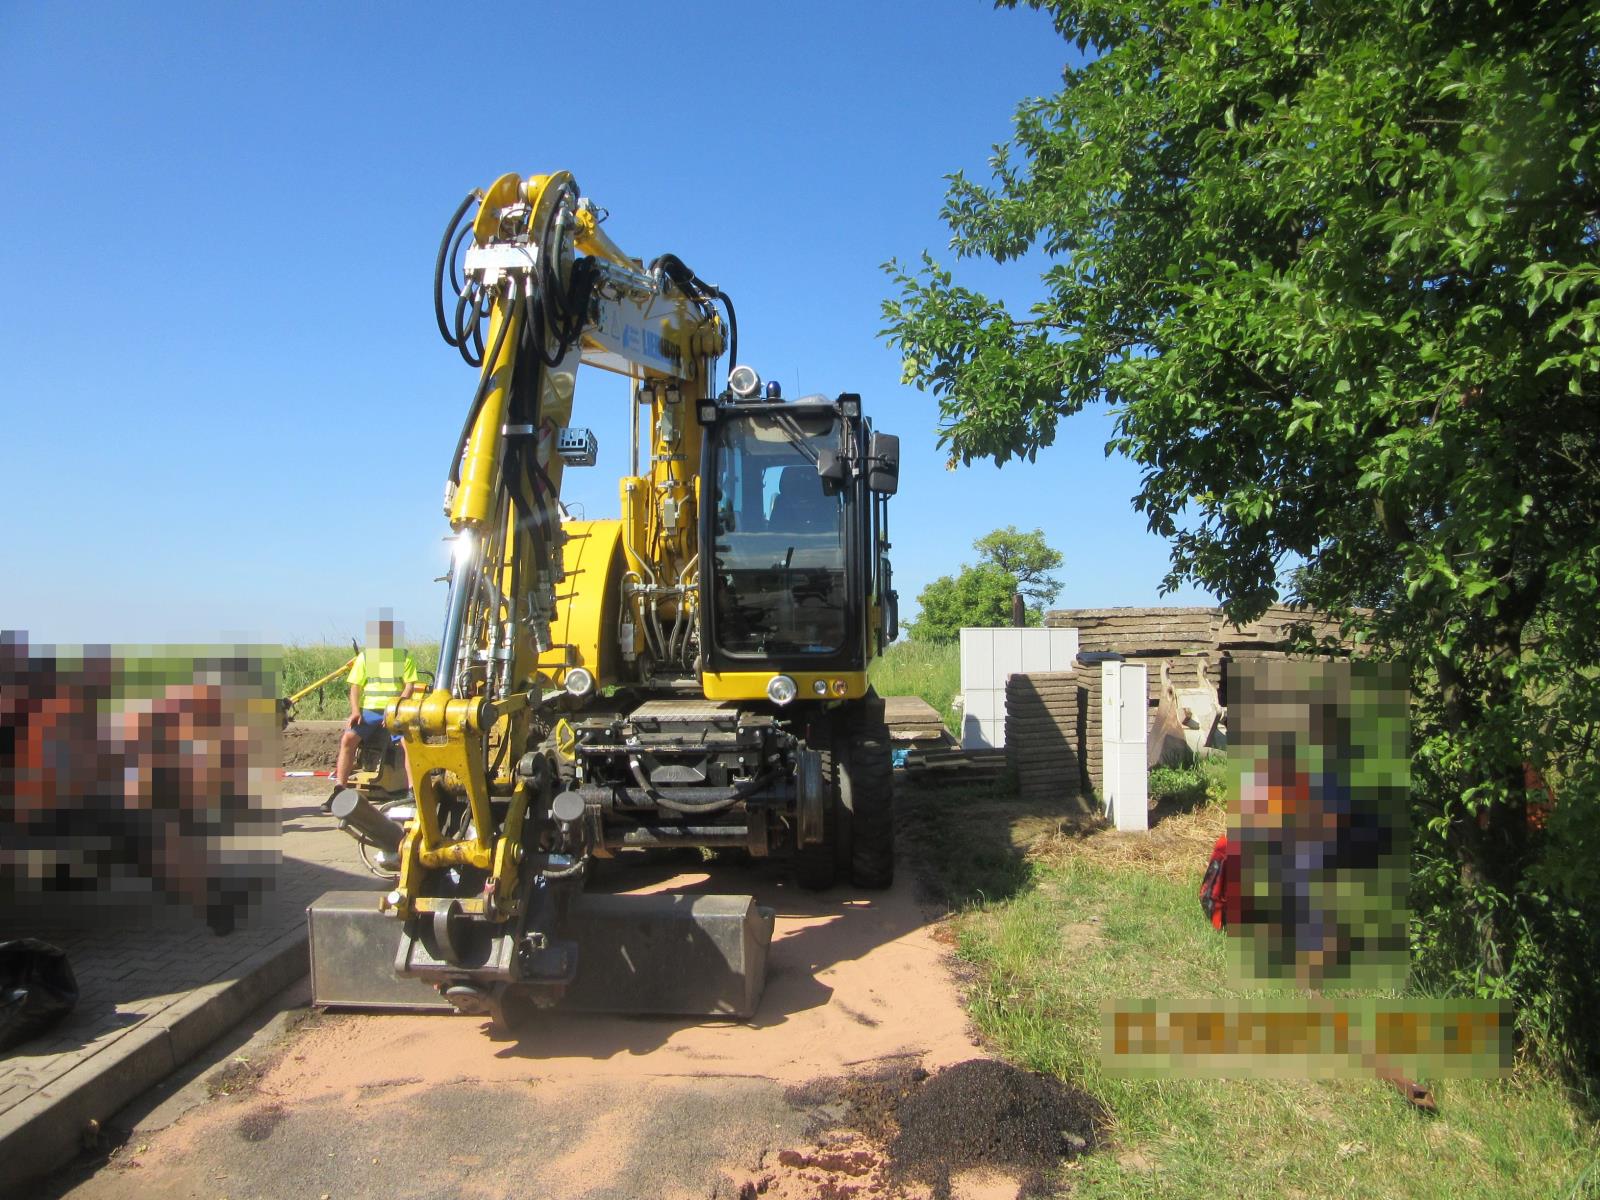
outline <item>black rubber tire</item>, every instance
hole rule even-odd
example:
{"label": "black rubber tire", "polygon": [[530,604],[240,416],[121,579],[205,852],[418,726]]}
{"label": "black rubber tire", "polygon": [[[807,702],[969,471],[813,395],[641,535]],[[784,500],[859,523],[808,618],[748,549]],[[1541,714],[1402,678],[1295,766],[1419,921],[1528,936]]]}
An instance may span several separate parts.
{"label": "black rubber tire", "polygon": [[833,740],[833,757],[834,775],[831,788],[831,806],[832,820],[831,839],[838,878],[848,883],[852,878],[854,838],[853,799],[851,788],[852,747],[847,721],[842,719],[837,722]]}
{"label": "black rubber tire", "polygon": [[830,743],[812,746],[821,756],[824,789],[834,801],[823,805],[823,838],[820,844],[796,847],[793,858],[793,863],[796,881],[800,888],[811,891],[824,891],[835,885],[839,871],[837,843],[841,830],[837,815],[837,775],[835,755]]}
{"label": "black rubber tire", "polygon": [[854,729],[845,740],[850,750],[846,758],[841,745],[840,807],[847,810],[851,834],[849,841],[849,875],[856,888],[885,889],[892,885],[895,866],[892,756],[889,734],[885,725],[865,724]]}

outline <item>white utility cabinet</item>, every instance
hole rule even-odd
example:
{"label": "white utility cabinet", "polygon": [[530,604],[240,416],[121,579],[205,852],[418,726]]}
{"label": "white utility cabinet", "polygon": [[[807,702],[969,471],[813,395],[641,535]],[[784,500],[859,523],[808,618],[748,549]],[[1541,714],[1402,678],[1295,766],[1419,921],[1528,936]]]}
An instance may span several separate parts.
{"label": "white utility cabinet", "polygon": [[1118,830],[1141,831],[1148,829],[1148,788],[1147,771],[1148,699],[1146,666],[1117,660],[1100,662],[1102,718],[1103,786],[1106,814]]}

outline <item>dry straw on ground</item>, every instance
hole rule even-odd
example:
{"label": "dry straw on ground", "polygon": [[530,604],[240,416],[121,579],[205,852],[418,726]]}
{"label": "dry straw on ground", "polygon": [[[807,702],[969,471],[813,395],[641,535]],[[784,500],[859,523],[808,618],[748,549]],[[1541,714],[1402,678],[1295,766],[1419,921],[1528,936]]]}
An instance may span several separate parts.
{"label": "dry straw on ground", "polygon": [[1151,828],[1145,832],[1119,832],[1100,820],[1041,822],[1042,826],[1026,831],[1027,858],[1044,866],[1075,860],[1089,861],[1106,868],[1132,870],[1174,880],[1192,880],[1204,865],[1218,836],[1225,832],[1226,814],[1220,807],[1205,805],[1188,811],[1151,811]]}

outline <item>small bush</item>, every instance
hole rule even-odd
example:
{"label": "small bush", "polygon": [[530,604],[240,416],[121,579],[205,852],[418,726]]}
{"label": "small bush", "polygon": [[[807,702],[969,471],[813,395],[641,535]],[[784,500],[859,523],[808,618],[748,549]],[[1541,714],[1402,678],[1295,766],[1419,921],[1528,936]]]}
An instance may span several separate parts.
{"label": "small bush", "polygon": [[1196,808],[1206,805],[1224,807],[1227,799],[1227,768],[1225,760],[1217,756],[1211,756],[1184,767],[1154,767],[1148,774],[1148,792],[1151,800],[1184,808]]}

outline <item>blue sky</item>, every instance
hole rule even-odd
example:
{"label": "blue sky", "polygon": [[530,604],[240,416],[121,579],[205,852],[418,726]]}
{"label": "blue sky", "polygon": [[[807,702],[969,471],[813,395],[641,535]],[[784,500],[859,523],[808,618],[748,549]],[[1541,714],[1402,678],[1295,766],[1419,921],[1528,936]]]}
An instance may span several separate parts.
{"label": "blue sky", "polygon": [[[979,2],[740,4],[547,3],[485,9],[384,5],[19,4],[0,1],[1,227],[0,395],[10,506],[0,624],[49,642],[347,639],[378,605],[393,606],[413,637],[434,637],[443,612],[442,479],[474,378],[435,330],[428,291],[438,235],[459,197],[504,172],[573,171],[585,193],[612,213],[607,229],[631,255],[677,254],[736,300],[742,357],[788,393],[860,391],[880,428],[901,434],[905,466],[894,514],[895,567],[906,611],[925,582],[972,559],[971,540],[1000,525],[1039,526],[1067,558],[1063,606],[1155,603],[1167,552],[1129,505],[1138,474],[1102,452],[1111,425],[1103,410],[1073,418],[1037,463],[945,471],[932,397],[900,385],[898,356],[879,338],[884,259],[949,254],[938,213],[947,172],[979,173],[1021,97],[1054,91],[1070,50],[1035,11],[994,11]],[[615,480],[627,464],[626,384],[592,371],[579,379],[579,417],[600,435],[600,465],[567,474],[567,498],[592,517],[616,514]],[[967,280],[1024,298],[1031,288],[1027,266],[969,265]],[[1206,603],[1203,594],[1183,591],[1166,602]]]}

